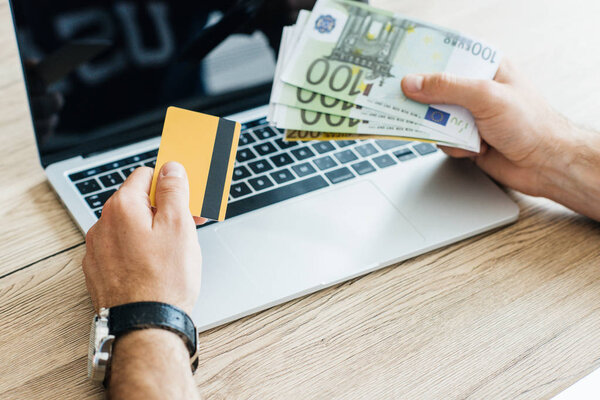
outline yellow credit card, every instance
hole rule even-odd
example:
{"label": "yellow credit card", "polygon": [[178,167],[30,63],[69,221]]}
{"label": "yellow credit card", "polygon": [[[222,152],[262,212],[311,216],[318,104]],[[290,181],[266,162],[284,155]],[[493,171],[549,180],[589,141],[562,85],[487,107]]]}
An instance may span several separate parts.
{"label": "yellow credit card", "polygon": [[169,161],[177,161],[185,167],[188,177],[190,188],[190,210],[192,215],[220,221],[225,219],[228,198],[241,127],[239,123],[225,119],[175,107],[168,107],[166,115],[150,193],[151,204],[155,207],[155,194],[157,178],[161,167]]}

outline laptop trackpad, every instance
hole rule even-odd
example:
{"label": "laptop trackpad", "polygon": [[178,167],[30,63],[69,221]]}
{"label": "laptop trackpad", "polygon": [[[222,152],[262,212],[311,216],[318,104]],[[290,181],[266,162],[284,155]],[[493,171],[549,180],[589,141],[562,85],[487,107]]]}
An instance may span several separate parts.
{"label": "laptop trackpad", "polygon": [[363,181],[323,193],[318,193],[239,217],[224,226],[216,229],[221,240],[239,261],[268,297],[275,299],[306,291],[360,274],[379,265],[415,251],[425,243],[422,237],[371,181]]}

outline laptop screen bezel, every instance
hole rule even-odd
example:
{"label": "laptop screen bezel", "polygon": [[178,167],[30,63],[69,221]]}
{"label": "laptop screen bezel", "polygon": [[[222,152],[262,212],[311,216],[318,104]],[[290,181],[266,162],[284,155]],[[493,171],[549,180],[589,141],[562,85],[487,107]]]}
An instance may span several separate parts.
{"label": "laptop screen bezel", "polygon": [[[44,169],[51,164],[75,157],[93,155],[146,140],[160,135],[165,113],[166,113],[166,105],[163,110],[149,110],[146,122],[132,128],[124,130],[117,135],[96,139],[82,141],[76,145],[51,153],[42,153],[39,142],[39,136],[36,131],[33,122],[32,127],[36,140],[36,146],[40,163]],[[207,97],[194,104],[194,109],[210,114],[220,116],[225,116],[264,105],[268,103],[272,85],[272,81],[254,87],[246,88],[220,95]],[[13,4],[13,0],[8,1],[22,75],[26,91],[28,110],[32,123],[34,117],[31,109],[30,87],[20,49],[17,33],[17,27]]]}

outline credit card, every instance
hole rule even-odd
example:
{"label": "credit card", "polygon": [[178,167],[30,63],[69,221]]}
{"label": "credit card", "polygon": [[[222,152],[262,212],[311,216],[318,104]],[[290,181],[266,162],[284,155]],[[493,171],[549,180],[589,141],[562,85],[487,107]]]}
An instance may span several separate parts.
{"label": "credit card", "polygon": [[169,161],[177,161],[185,167],[188,177],[190,189],[190,210],[193,216],[198,216],[213,220],[221,221],[225,219],[228,198],[241,127],[239,123],[225,119],[175,107],[169,107],[167,111],[153,178],[150,195],[152,206],[156,206],[155,195],[157,177],[162,166]]}

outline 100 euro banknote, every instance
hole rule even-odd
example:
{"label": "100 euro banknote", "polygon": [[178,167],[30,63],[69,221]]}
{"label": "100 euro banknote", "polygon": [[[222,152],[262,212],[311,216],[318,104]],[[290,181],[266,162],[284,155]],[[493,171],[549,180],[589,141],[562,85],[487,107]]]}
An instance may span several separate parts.
{"label": "100 euro banknote", "polygon": [[295,130],[300,131],[311,131],[335,133],[381,135],[407,137],[418,140],[437,141],[446,143],[450,143],[456,147],[461,147],[470,150],[474,150],[473,148],[461,143],[454,142],[452,138],[446,137],[420,129],[420,125],[410,122],[397,125],[390,125],[383,123],[372,121],[355,119],[290,107],[280,104],[275,104],[272,117],[272,121],[278,128]]}
{"label": "100 euro banknote", "polygon": [[[383,113],[346,102],[321,94],[287,84],[280,79],[283,69],[289,61],[293,55],[295,47],[300,38],[311,12],[302,9],[294,26],[284,28],[282,38],[270,101],[271,105],[277,103],[300,109],[308,110],[357,119],[364,119],[391,124],[403,124],[406,119]],[[273,114],[273,105],[269,114]]]}
{"label": "100 euro banknote", "polygon": [[[327,132],[306,131],[290,130],[285,131],[284,141],[311,141],[315,140],[320,141],[335,141],[358,140],[365,140],[372,139],[383,140],[404,141],[409,142],[414,140],[414,138],[396,136],[380,135],[358,134],[335,133]],[[424,140],[419,140],[423,142],[438,143],[436,141]]]}
{"label": "100 euro banknote", "polygon": [[281,104],[298,109],[302,109],[355,119],[367,120],[391,125],[416,124],[411,118],[411,120],[349,103],[338,99],[287,84],[281,80],[281,72],[293,55],[292,54],[311,13],[302,9],[294,26],[284,28],[270,102],[269,120],[273,120],[274,104]]}
{"label": "100 euro banknote", "polygon": [[[377,124],[398,126],[395,135],[399,132],[414,135],[419,129],[418,123],[411,120],[344,102],[340,100],[290,85],[281,81],[281,73],[283,68],[290,59],[310,14],[307,10],[300,12],[296,25],[284,28],[270,103],[268,119],[280,128],[315,129],[314,125],[318,124],[320,128],[326,129],[330,121],[338,127],[345,125],[340,121],[348,121],[350,126],[352,121],[360,120],[368,122],[363,124],[363,128]],[[426,133],[417,133],[419,137],[412,137],[418,140],[436,140],[446,142],[451,139],[442,134],[437,133],[432,136]],[[473,149],[467,143],[453,144],[464,148]],[[336,128],[336,140],[345,140],[339,138],[344,135]],[[277,125],[275,113],[278,108],[281,119]],[[286,105],[289,107],[281,107],[277,104]],[[282,109],[287,111],[281,116]],[[346,118],[336,118],[335,115]],[[431,130],[420,127],[425,131]],[[314,111],[312,114],[306,111]],[[407,126],[413,129],[405,129]],[[373,132],[372,128],[368,131]]]}
{"label": "100 euro banknote", "polygon": [[462,143],[479,146],[479,140],[472,116],[467,110],[457,106],[442,105],[432,106],[414,102],[403,96],[400,81],[408,73],[450,72],[457,75],[490,80],[495,75],[500,59],[499,51],[478,41],[467,38],[453,31],[360,4],[341,0],[319,0],[308,19],[292,57],[284,69],[281,78],[286,83],[351,103],[416,121],[427,127],[440,131]]}

